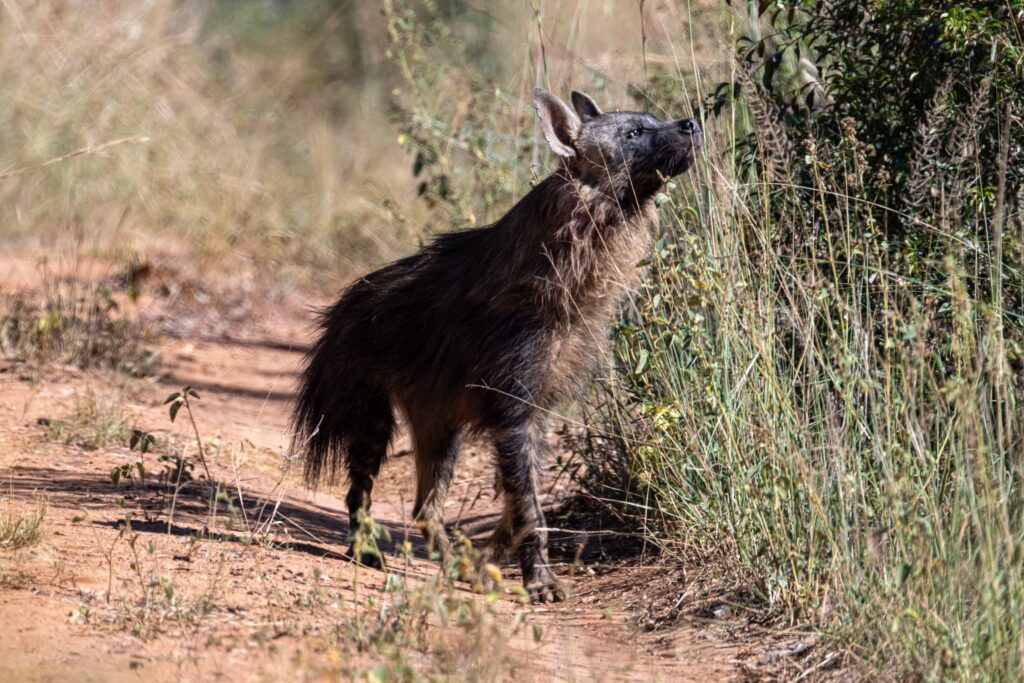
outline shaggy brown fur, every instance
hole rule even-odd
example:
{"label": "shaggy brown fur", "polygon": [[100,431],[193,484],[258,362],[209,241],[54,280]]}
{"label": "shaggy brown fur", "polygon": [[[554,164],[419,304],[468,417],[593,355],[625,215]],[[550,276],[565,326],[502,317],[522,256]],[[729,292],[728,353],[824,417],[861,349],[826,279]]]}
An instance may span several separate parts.
{"label": "shaggy brown fur", "polygon": [[[580,390],[598,354],[620,298],[638,283],[637,264],[647,249],[646,221],[663,178],[689,168],[700,141],[699,126],[690,118],[666,123],[638,112],[602,113],[588,96],[572,93],[577,116],[549,92],[536,90],[535,101],[547,141],[562,160],[562,168],[537,185],[498,222],[486,228],[443,234],[421,251],[355,281],[321,317],[322,333],[308,357],[295,414],[297,443],[306,445],[305,474],[309,485],[337,480],[344,467],[352,484],[346,500],[351,516],[370,507],[372,487],[395,429],[395,410],[404,412],[413,436],[417,471],[415,516],[431,543],[444,554],[449,544],[443,528],[443,505],[461,443],[469,435],[484,435],[493,442],[506,509],[485,555],[488,561],[500,561],[506,551],[517,551],[526,588],[534,601],[559,600],[565,597],[548,568],[544,517],[537,493],[537,465],[544,449],[549,415]],[[380,558],[363,555],[359,561],[379,566]]]}

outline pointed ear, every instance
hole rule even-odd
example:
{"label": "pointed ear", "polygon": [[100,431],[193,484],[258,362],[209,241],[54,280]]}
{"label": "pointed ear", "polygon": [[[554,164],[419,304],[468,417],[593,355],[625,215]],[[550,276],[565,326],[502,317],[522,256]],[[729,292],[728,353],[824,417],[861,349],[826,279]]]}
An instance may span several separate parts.
{"label": "pointed ear", "polygon": [[579,118],[559,99],[544,89],[534,88],[534,105],[539,117],[544,136],[552,150],[561,157],[569,158],[576,155],[574,145],[581,124]]}
{"label": "pointed ear", "polygon": [[595,117],[599,116],[603,113],[591,97],[579,91],[574,91],[570,94],[573,105],[581,120],[585,122]]}

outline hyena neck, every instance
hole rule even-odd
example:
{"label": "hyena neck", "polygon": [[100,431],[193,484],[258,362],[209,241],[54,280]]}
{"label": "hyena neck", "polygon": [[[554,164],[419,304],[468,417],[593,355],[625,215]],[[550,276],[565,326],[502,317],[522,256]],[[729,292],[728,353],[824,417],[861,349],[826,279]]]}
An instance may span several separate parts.
{"label": "hyena neck", "polygon": [[521,255],[516,264],[512,279],[530,290],[532,301],[549,321],[570,325],[602,326],[607,324],[619,301],[638,284],[640,275],[637,265],[646,253],[649,237],[646,222],[654,216],[653,200],[646,199],[624,203],[596,187],[555,172],[537,186],[507,215],[517,247],[509,252]]}

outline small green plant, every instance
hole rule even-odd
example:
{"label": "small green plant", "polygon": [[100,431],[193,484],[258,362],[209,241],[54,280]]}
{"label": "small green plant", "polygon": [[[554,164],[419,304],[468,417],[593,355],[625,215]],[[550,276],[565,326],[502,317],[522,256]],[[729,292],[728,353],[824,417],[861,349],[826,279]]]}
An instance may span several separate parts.
{"label": "small green plant", "polygon": [[[143,544],[141,536],[133,529],[131,512],[126,514],[113,544],[124,541],[129,551],[129,569],[133,580],[126,582],[126,586],[134,585],[134,590],[124,594],[120,601],[122,619],[133,634],[141,638],[150,638],[160,633],[168,622],[194,631],[198,629],[203,619],[213,608],[213,591],[223,566],[219,565],[207,591],[194,597],[182,593],[171,575],[161,572],[155,544],[151,541]],[[113,546],[107,556],[113,577]],[[108,590],[108,602],[111,597]]]}
{"label": "small green plant", "polygon": [[379,541],[391,542],[390,531],[385,527],[376,523],[366,510],[360,509],[357,513],[357,526],[351,531],[347,540],[352,544],[354,555],[357,560],[366,554],[375,557],[383,564],[384,558],[379,546]]}
{"label": "small green plant", "polygon": [[163,467],[159,474],[159,481],[168,486],[180,486],[194,479],[193,473],[195,466],[193,462],[177,454],[164,454],[159,456],[158,460],[162,463]]}
{"label": "small green plant", "polygon": [[191,404],[189,398],[199,400],[199,394],[190,386],[186,386],[182,390],[172,393],[165,399],[164,404],[169,406],[170,421],[174,422],[181,408],[185,409],[195,437],[197,452],[208,481],[213,481],[206,459],[204,445],[196,423]]}
{"label": "small green plant", "polygon": [[140,458],[133,463],[128,463],[116,466],[110,471],[110,478],[115,487],[119,487],[122,480],[136,480],[143,486],[145,482],[146,470],[144,462],[145,455],[155,445],[155,438],[152,434],[133,428],[129,442],[129,451],[138,450]]}
{"label": "small green plant", "polygon": [[138,452],[138,457],[135,461],[123,463],[112,468],[109,477],[116,490],[120,488],[124,482],[128,482],[145,521],[151,523],[158,521],[166,512],[168,493],[177,494],[171,479],[177,474],[172,458],[177,456],[159,455],[157,461],[165,463],[152,486],[147,481],[148,467],[146,463],[146,455],[152,451],[157,444],[156,437],[150,433],[139,429],[132,429],[128,443],[130,452]]}

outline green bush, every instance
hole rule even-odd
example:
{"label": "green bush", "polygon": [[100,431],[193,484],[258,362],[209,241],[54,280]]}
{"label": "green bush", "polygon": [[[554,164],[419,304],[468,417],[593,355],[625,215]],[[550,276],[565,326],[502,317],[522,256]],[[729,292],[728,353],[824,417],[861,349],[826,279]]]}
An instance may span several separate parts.
{"label": "green bush", "polygon": [[[1020,267],[1024,226],[1020,211],[1024,178],[1024,149],[1019,142],[1024,100],[1024,3],[991,1],[971,3],[892,0],[868,3],[805,0],[791,3],[751,3],[752,29],[739,43],[747,80],[743,85],[768,102],[775,121],[756,120],[756,126],[778,125],[784,145],[773,144],[772,156],[791,151],[788,174],[794,183],[811,188],[817,175],[829,178],[835,192],[853,194],[873,207],[866,228],[883,238],[890,253],[918,276],[937,283],[945,276],[938,264],[952,245],[957,260],[982,277],[971,277],[971,285],[996,303],[1018,312],[1024,302],[1024,275]],[[804,154],[808,141],[816,146],[818,154]],[[1006,321],[1020,329],[1018,315]]]}

